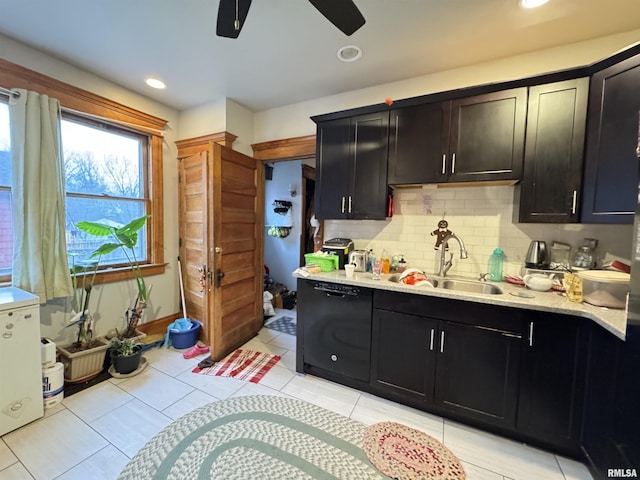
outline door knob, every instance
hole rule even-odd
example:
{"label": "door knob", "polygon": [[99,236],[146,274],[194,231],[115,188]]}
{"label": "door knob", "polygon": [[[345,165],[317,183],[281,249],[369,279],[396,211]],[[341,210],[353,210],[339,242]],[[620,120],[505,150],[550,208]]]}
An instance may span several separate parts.
{"label": "door knob", "polygon": [[216,273],[217,285],[218,286],[222,285],[221,284],[222,279],[224,278],[225,274],[221,269],[217,269]]}

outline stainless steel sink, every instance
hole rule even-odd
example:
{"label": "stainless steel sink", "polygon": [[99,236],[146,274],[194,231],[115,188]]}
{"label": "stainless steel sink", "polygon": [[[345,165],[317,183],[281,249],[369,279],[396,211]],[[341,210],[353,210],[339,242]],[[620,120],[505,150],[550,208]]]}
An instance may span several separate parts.
{"label": "stainless steel sink", "polygon": [[494,284],[477,281],[470,281],[455,279],[443,278],[440,284],[440,288],[452,290],[461,291],[472,293],[493,294],[504,294],[501,288]]}
{"label": "stainless steel sink", "polygon": [[[391,282],[398,283],[400,282],[400,274],[393,274],[388,277],[386,277],[386,280]],[[439,282],[437,278],[429,277],[427,277],[427,280],[434,286],[432,287],[437,287]]]}

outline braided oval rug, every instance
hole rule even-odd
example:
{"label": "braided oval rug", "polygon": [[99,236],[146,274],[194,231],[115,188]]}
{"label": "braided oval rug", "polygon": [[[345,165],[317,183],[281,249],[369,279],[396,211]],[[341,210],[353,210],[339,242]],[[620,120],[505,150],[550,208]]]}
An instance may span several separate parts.
{"label": "braided oval rug", "polygon": [[368,426],[343,416],[303,401],[275,396],[248,396],[219,401],[199,408],[168,425],[147,443],[130,461],[119,476],[119,480],[171,479],[180,480],[209,479],[232,480],[338,479],[351,480],[388,479],[368,459],[362,447],[363,436]]}

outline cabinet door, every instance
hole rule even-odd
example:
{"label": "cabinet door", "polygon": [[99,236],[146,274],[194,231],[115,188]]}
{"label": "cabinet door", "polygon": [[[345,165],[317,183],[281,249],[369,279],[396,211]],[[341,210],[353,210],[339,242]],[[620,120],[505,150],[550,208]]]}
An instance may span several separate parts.
{"label": "cabinet door", "polygon": [[584,183],[584,193],[581,219],[583,223],[632,223],[635,211],[638,180],[638,161],[635,154],[638,138],[638,113],[640,109],[640,96],[637,89],[640,84],[640,54],[593,75],[590,86]]}
{"label": "cabinet door", "polygon": [[349,146],[351,138],[350,118],[319,123],[317,127],[316,166],[317,181],[315,193],[315,216],[320,219],[346,219],[348,215],[347,205],[349,186],[349,177],[351,162],[349,155]]}
{"label": "cabinet door", "polygon": [[468,325],[442,321],[437,340],[437,348],[435,402],[446,410],[459,415],[486,423],[511,428],[515,425],[515,420],[518,389],[518,373],[520,360],[521,338],[519,334],[473,325]]}
{"label": "cabinet door", "polygon": [[444,182],[447,178],[447,163],[451,103],[447,102],[420,105],[397,109],[390,111],[388,184],[393,185],[435,183]]}
{"label": "cabinet door", "polygon": [[454,100],[452,104],[450,149],[451,157],[448,162],[449,182],[463,181],[521,180],[527,103],[527,88],[519,88]]}
{"label": "cabinet door", "polygon": [[548,443],[557,449],[563,449],[568,453],[576,453],[578,447],[586,379],[586,364],[588,341],[588,332],[583,328],[579,319],[541,312],[532,312],[529,323],[529,330],[523,357],[523,365],[517,426],[518,431],[534,436],[538,440]]}
{"label": "cabinet door", "polygon": [[529,94],[523,178],[520,188],[520,204],[519,221],[524,222],[570,223],[578,221],[578,204],[582,179],[583,150],[586,119],[588,88],[588,78],[574,80],[530,87]]}
{"label": "cabinet door", "polygon": [[351,187],[347,200],[347,207],[349,218],[360,219],[385,219],[387,215],[387,174],[388,134],[389,116],[388,112],[381,112],[351,118],[351,137],[353,141],[350,146],[350,156],[352,163],[350,183]]}
{"label": "cabinet door", "polygon": [[437,320],[383,310],[374,309],[372,330],[371,381],[373,388],[391,396],[399,401],[417,404],[431,403],[433,398],[435,367],[435,347]]}

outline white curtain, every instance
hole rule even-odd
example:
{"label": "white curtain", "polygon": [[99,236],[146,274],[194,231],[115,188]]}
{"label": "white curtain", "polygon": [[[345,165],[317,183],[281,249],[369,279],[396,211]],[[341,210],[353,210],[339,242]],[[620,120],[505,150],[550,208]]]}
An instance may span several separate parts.
{"label": "white curtain", "polygon": [[52,298],[72,296],[73,292],[67,259],[65,232],[65,184],[60,129],[60,106],[58,100],[33,92],[17,88],[10,101],[10,116],[12,175],[13,258],[12,285],[38,295],[43,303]]}

